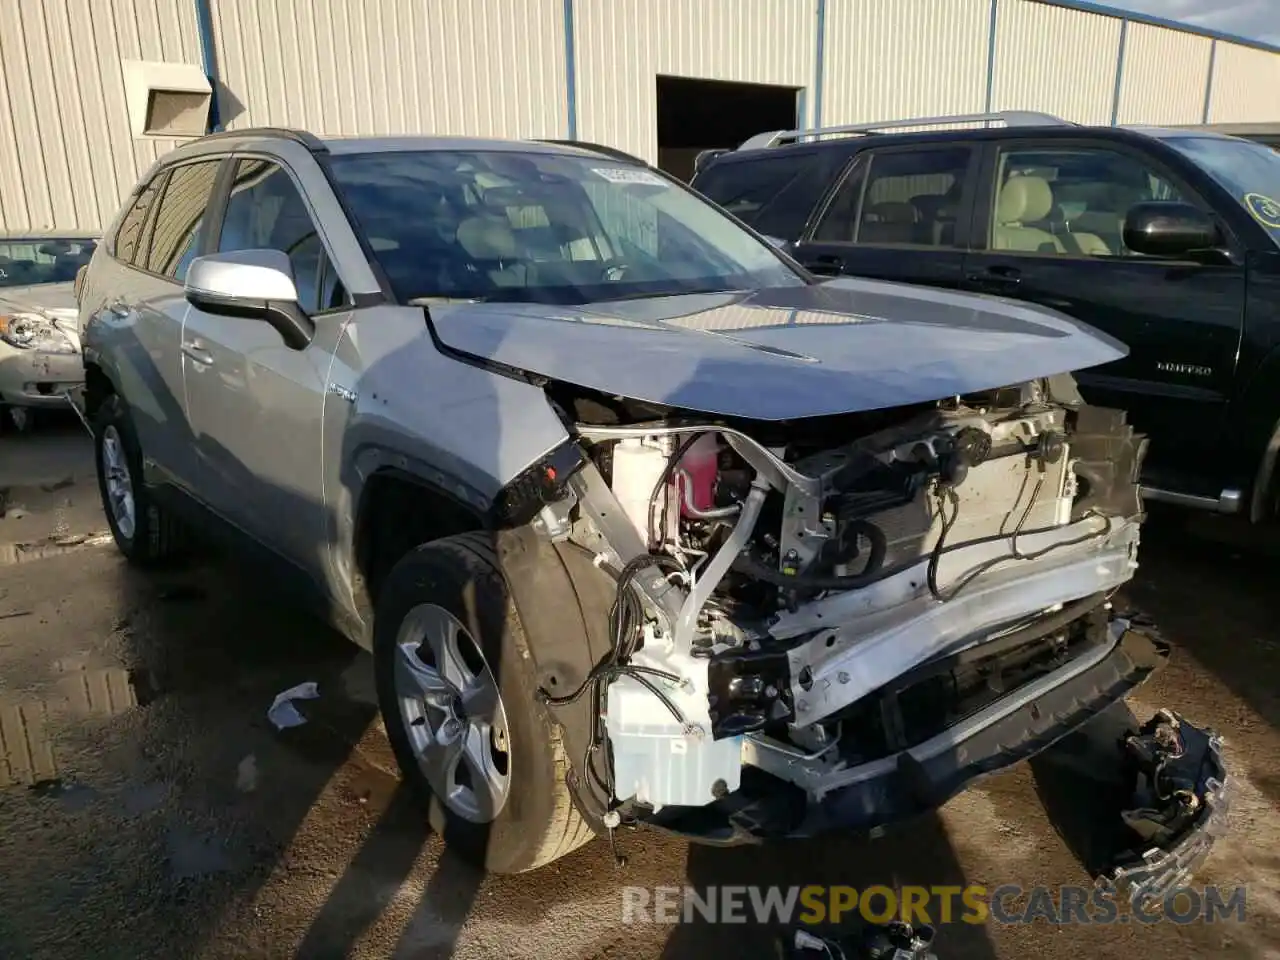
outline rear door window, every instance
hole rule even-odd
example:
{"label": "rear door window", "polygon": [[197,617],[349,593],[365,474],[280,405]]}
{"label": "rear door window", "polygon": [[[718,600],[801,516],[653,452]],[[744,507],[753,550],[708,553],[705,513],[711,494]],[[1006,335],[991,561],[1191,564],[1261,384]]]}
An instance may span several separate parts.
{"label": "rear door window", "polygon": [[964,244],[959,229],[962,212],[966,207],[972,186],[971,165],[973,150],[969,147],[948,147],[911,150],[877,150],[860,159],[839,187],[816,229],[814,239],[823,242],[956,248]]}
{"label": "rear door window", "polygon": [[198,254],[202,224],[222,161],[216,159],[181,165],[172,169],[157,210],[144,266],[150,272],[171,278],[180,283],[184,281],[188,264]]}
{"label": "rear door window", "polygon": [[812,209],[826,189],[828,182],[841,158],[828,149],[801,153],[785,153],[756,159],[714,164],[692,182],[695,189],[763,234],[785,240],[798,239]]}

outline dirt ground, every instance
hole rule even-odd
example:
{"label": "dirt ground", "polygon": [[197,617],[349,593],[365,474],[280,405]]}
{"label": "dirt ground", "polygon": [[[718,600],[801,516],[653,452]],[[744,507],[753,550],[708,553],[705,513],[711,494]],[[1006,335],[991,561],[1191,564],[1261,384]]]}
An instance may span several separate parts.
{"label": "dirt ground", "polygon": [[[651,833],[626,834],[619,843],[629,862],[619,868],[602,840],[531,876],[484,878],[446,854],[401,789],[375,717],[369,659],[321,625],[272,600],[268,584],[251,584],[218,563],[144,576],[128,568],[98,534],[104,531],[87,442],[72,424],[0,440],[0,958],[266,957],[487,957],[626,958],[773,957],[772,931],[749,925],[622,923],[622,887],[727,884],[1046,885],[1085,884],[1089,878],[1045,811],[1030,764],[1014,767],[961,794],[935,815],[875,839],[836,836],[818,842],[725,850],[696,847]],[[1280,577],[1280,545],[1209,519],[1156,518],[1148,527],[1131,601],[1155,618],[1174,651],[1169,665],[1138,691],[1130,706],[1141,716],[1164,704],[1224,733],[1237,787],[1229,834],[1216,848],[1198,881],[1247,889],[1247,918],[1242,922],[1140,925],[961,924],[945,925],[938,938],[939,957],[1077,960],[1081,957],[1280,957]],[[308,679],[319,682],[321,698],[304,706],[308,724],[278,733],[265,717],[277,692]]]}

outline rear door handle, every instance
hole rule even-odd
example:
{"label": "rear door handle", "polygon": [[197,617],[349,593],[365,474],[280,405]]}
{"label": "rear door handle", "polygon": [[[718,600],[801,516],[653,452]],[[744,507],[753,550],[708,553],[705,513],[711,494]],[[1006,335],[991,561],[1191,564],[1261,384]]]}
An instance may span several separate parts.
{"label": "rear door handle", "polygon": [[183,341],[181,348],[183,353],[197,363],[203,366],[209,366],[213,364],[213,355],[197,340],[195,341]]}

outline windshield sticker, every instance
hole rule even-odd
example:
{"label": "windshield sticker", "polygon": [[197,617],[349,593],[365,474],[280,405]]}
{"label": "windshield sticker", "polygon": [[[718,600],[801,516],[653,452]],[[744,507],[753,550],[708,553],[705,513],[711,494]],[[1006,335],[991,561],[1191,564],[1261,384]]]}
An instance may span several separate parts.
{"label": "windshield sticker", "polygon": [[593,173],[613,183],[626,184],[638,184],[664,187],[668,186],[668,182],[661,177],[649,171],[636,168],[617,167],[613,168],[592,168]]}
{"label": "windshield sticker", "polygon": [[1280,202],[1267,196],[1256,193],[1249,193],[1244,196],[1244,204],[1252,215],[1261,223],[1269,228],[1280,229]]}

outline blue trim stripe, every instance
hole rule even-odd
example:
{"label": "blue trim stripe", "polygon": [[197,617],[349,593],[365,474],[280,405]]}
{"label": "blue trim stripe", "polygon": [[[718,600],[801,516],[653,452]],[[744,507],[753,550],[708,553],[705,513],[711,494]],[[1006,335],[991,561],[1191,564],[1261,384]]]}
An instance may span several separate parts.
{"label": "blue trim stripe", "polygon": [[576,66],[574,27],[574,9],[573,0],[563,0],[564,31],[565,35],[566,81],[567,136],[572,140],[577,139]]}
{"label": "blue trim stripe", "polygon": [[1121,25],[1118,48],[1112,109],[1110,122],[1112,126],[1117,126],[1123,82],[1123,72],[1126,49],[1127,31],[1129,21],[1126,19],[1121,21]]}
{"label": "blue trim stripe", "polygon": [[1202,114],[1202,123],[1208,123],[1211,111],[1213,84],[1216,63],[1217,39],[1214,39],[1211,43]]}
{"label": "blue trim stripe", "polygon": [[993,109],[994,71],[997,43],[998,17],[998,0],[990,0],[989,28],[985,104],[984,112],[990,113]]}
{"label": "blue trim stripe", "polygon": [[[823,91],[824,85],[825,26],[826,16],[826,0],[816,0],[816,31],[815,54],[814,87],[814,104],[813,127],[820,127],[822,123]],[[799,126],[803,127],[807,124],[803,121]]]}
{"label": "blue trim stripe", "polygon": [[209,115],[207,121],[208,129],[213,132],[221,131],[221,125],[218,100],[218,81],[217,62],[211,4],[211,0],[195,0],[195,8],[203,69],[211,87]]}

